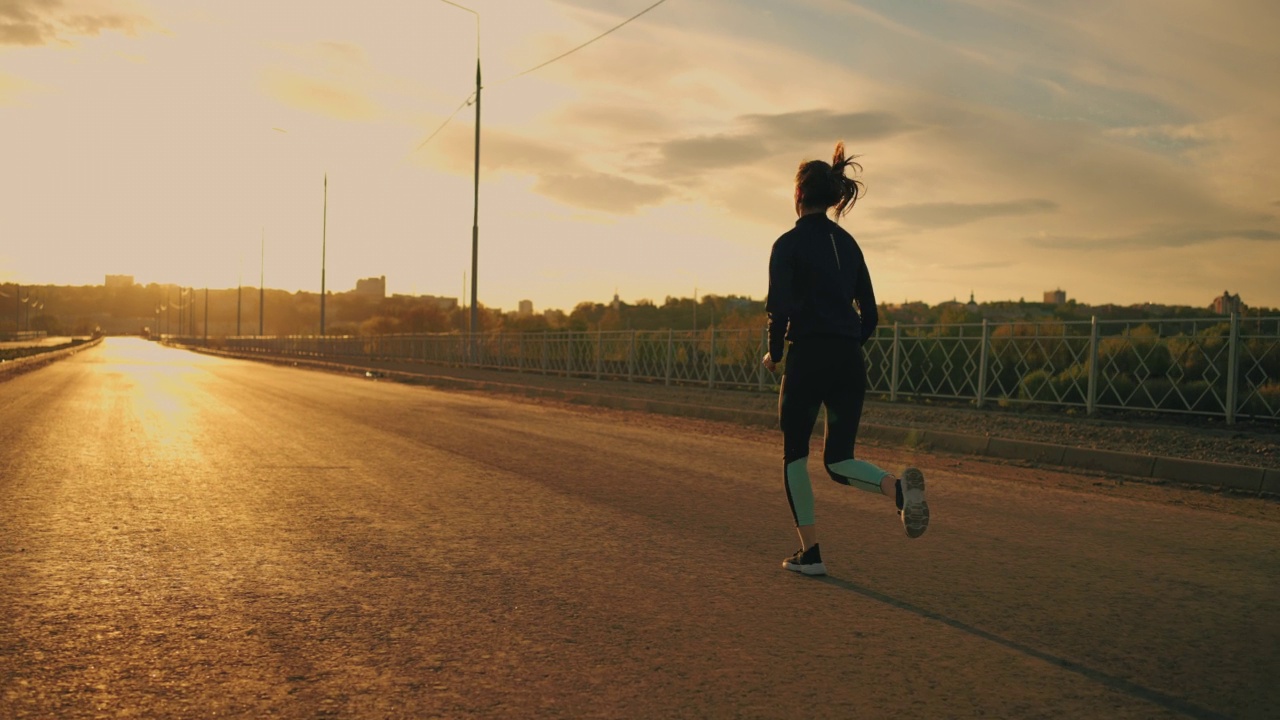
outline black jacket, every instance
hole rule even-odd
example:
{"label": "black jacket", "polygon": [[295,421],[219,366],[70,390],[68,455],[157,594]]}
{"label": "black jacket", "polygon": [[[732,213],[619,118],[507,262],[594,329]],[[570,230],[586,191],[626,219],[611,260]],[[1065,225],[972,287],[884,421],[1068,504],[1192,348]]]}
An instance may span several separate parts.
{"label": "black jacket", "polygon": [[870,277],[862,252],[853,237],[823,213],[800,216],[794,228],[781,236],[773,245],[769,266],[769,287],[766,308],[769,318],[769,354],[775,362],[782,360],[785,339],[793,342],[816,335],[853,337],[862,343],[873,334],[878,321],[876,303]]}

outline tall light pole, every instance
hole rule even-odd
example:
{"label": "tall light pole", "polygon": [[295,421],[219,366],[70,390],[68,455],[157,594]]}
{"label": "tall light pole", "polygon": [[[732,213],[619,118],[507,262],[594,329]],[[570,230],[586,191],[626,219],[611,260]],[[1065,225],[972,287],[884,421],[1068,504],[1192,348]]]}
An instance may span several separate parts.
{"label": "tall light pole", "polygon": [[266,228],[262,228],[262,249],[261,264],[257,270],[257,334],[262,338],[262,321],[265,317],[266,303],[266,287],[264,283],[266,280]]}
{"label": "tall light pole", "polygon": [[476,19],[477,53],[475,103],[476,110],[474,152],[474,193],[471,276],[471,306],[469,320],[469,333],[477,332],[477,299],[478,241],[478,191],[480,159],[481,95],[482,84],[481,79],[480,46],[480,17],[477,12],[449,0],[440,1],[466,11],[474,15]]}
{"label": "tall light pole", "polygon": [[324,201],[322,219],[322,263],[321,286],[320,311],[320,335],[325,336],[325,313],[326,307],[325,286],[325,282],[327,251],[327,171],[324,176]]}
{"label": "tall light pole", "polygon": [[204,318],[203,329],[204,339],[207,345],[208,333],[209,303],[209,290],[206,285],[204,296],[205,294],[204,303]]}

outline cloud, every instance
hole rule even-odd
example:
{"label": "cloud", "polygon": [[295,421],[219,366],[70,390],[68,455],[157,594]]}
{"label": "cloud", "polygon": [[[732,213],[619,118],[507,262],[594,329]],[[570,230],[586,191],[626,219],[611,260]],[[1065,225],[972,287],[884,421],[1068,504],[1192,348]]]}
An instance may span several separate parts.
{"label": "cloud", "polygon": [[843,140],[848,144],[886,138],[916,129],[916,125],[891,113],[878,111],[839,113],[824,109],[815,109],[775,114],[751,114],[743,116],[742,120],[755,128],[756,133],[776,142],[782,141],[807,144],[816,142],[833,144],[837,140]]}
{"label": "cloud", "polygon": [[578,175],[548,175],[540,177],[534,187],[535,191],[570,205],[613,213],[633,213],[642,207],[657,204],[672,194],[672,190],[660,185],[641,183],[619,176],[602,173],[590,173]]}
{"label": "cloud", "polygon": [[151,25],[151,21],[129,3],[117,2],[109,4],[116,10],[95,12],[101,5],[88,6],[81,2],[69,2],[65,0],[0,0],[0,45],[37,46],[69,42],[65,36],[97,36],[107,31],[115,31],[134,36]]}
{"label": "cloud", "polygon": [[554,122],[559,125],[580,129],[585,127],[601,131],[611,137],[622,138],[652,137],[670,132],[677,125],[672,119],[650,108],[638,107],[621,107],[616,105],[594,104],[574,105],[554,116]]}
{"label": "cloud", "polygon": [[953,227],[997,217],[1026,215],[1058,211],[1059,204],[1048,199],[1030,198],[1025,199],[993,203],[961,203],[947,202],[910,204],[877,209],[874,213],[876,217],[918,227],[931,228]]}
{"label": "cloud", "polygon": [[764,143],[757,137],[718,135],[676,139],[661,144],[662,164],[670,170],[684,173],[738,166],[751,163],[768,152]]}
{"label": "cloud", "polygon": [[1159,151],[1178,152],[1200,148],[1222,139],[1205,126],[1196,124],[1180,125],[1170,125],[1166,124],[1115,128],[1104,131],[1105,136],[1136,143],[1143,147]]}
{"label": "cloud", "polygon": [[270,96],[287,105],[343,120],[356,121],[375,119],[382,114],[377,104],[359,89],[330,81],[313,78],[282,70],[273,70],[266,73],[264,79],[265,88]]}
{"label": "cloud", "polygon": [[[481,165],[484,173],[505,173],[535,177],[532,191],[565,204],[591,210],[625,214],[633,213],[642,207],[657,204],[672,195],[673,191],[664,186],[630,179],[620,174],[604,172],[589,167],[579,155],[582,151],[559,144],[532,139],[523,135],[496,129],[485,129],[482,141]],[[448,171],[469,175],[472,169],[473,147],[469,130],[440,137],[430,151]]]}
{"label": "cloud", "polygon": [[743,129],[720,134],[677,138],[655,143],[659,159],[644,170],[656,177],[690,179],[718,170],[754,164],[764,159],[818,144],[832,148],[836,140],[843,140],[850,144],[889,137],[915,129],[916,125],[888,112],[837,113],[824,108],[775,114],[748,114],[737,117],[732,123]]}
{"label": "cloud", "polygon": [[1202,228],[1171,228],[1159,227],[1125,235],[1090,237],[1047,235],[1032,236],[1025,239],[1027,243],[1041,248],[1086,251],[1128,248],[1153,249],[1186,247],[1233,239],[1260,242],[1280,242],[1280,232],[1261,228],[1234,228],[1224,229]]}
{"label": "cloud", "polygon": [[[524,135],[486,126],[483,130],[481,149],[481,167],[486,172],[505,172],[538,176],[551,174],[574,175],[588,172],[573,150],[556,143],[532,139]],[[442,167],[452,172],[471,175],[474,157],[472,128],[460,123],[436,138],[424,151],[437,160]]]}

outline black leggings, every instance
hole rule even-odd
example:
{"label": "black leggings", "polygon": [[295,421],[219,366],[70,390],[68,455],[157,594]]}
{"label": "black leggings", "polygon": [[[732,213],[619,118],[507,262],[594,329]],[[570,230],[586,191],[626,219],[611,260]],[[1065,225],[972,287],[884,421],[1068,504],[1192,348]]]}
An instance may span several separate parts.
{"label": "black leggings", "polygon": [[787,464],[808,456],[810,440],[820,406],[825,405],[827,409],[824,448],[824,462],[832,479],[843,484],[849,484],[849,479],[830,470],[830,465],[853,458],[855,444],[866,392],[866,372],[864,356],[859,342],[851,337],[819,336],[806,338],[790,345],[779,400],[780,425],[784,435],[784,459]]}

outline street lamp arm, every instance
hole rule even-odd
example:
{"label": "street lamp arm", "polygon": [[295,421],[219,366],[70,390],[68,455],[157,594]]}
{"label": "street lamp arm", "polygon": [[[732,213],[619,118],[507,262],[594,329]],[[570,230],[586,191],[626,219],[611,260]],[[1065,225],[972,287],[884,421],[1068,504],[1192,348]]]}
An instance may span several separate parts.
{"label": "street lamp arm", "polygon": [[479,60],[480,54],[480,16],[478,12],[450,0],[440,0],[444,3],[473,14],[476,19],[476,33],[477,41],[476,45],[477,49],[477,60]]}

